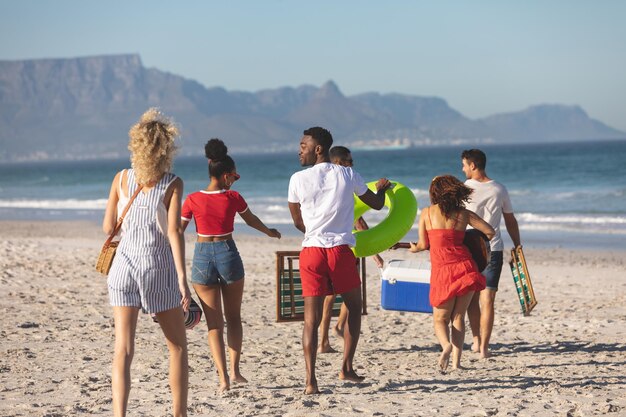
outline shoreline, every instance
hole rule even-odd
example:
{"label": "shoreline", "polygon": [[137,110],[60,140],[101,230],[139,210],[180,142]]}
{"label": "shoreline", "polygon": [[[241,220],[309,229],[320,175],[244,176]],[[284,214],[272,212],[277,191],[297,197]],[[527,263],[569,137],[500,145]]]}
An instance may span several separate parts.
{"label": "shoreline", "polygon": [[[622,234],[595,233],[582,231],[571,232],[553,231],[532,231],[521,229],[522,242],[525,249],[561,249],[577,251],[608,252],[626,252],[626,236]],[[54,229],[78,223],[84,224],[86,229],[100,228],[101,216],[94,217],[91,213],[85,217],[71,218],[64,217],[57,219],[44,218],[40,219],[0,219],[0,238],[4,229],[13,230],[17,227],[29,228],[31,224],[48,224]],[[267,222],[267,227],[277,228],[285,238],[292,238],[301,239],[303,235],[290,224],[279,224]],[[251,237],[263,237],[266,236],[241,222],[235,222],[234,236]],[[506,252],[512,247],[512,243],[503,225],[501,230]],[[193,239],[195,235],[195,226],[192,221],[185,233],[186,240]],[[417,230],[414,226],[402,241],[417,240]]]}
{"label": "shoreline", "polygon": [[[506,143],[495,141],[491,138],[481,138],[462,141],[442,141],[438,143],[417,140],[408,145],[373,145],[365,144],[361,146],[349,143],[344,144],[358,153],[403,151],[411,149],[426,150],[435,149],[444,149],[473,146],[480,147],[490,150],[505,147],[525,147],[529,145],[528,141],[511,140]],[[130,156],[128,152],[124,152],[103,157],[98,154],[86,156],[81,154],[70,158],[54,156],[44,157],[40,156],[36,157],[28,156],[24,157],[0,158],[0,165],[33,165],[51,163],[106,161],[116,162],[120,161],[127,162]],[[549,140],[545,142],[534,143],[530,142],[536,146],[547,146],[580,144],[601,145],[622,142],[626,142],[626,137],[612,137],[614,138],[592,139],[594,138],[566,140]],[[249,151],[249,147],[234,147],[231,154],[235,157],[248,157],[272,155],[297,155],[297,146],[293,142],[293,150],[286,150],[281,146],[281,150],[271,149],[265,151],[261,150]],[[175,160],[195,159],[202,158],[195,152],[183,152]],[[373,143],[377,143],[374,139]]]}
{"label": "shoreline", "polygon": [[[626,348],[626,259],[624,251],[583,250],[527,248],[526,255],[538,303],[529,317],[522,317],[510,272],[503,269],[496,305],[496,317],[492,339],[493,357],[484,361],[468,350],[471,336],[467,330],[462,365],[467,369],[442,375],[435,370],[439,351],[429,314],[388,311],[380,307],[380,277],[371,259],[367,259],[367,315],[363,317],[362,333],[355,359],[355,370],[367,378],[362,384],[348,383],[338,380],[341,353],[318,355],[317,372],[322,395],[304,397],[304,363],[301,344],[302,323],[276,323],[275,251],[298,249],[302,238],[291,236],[278,240],[238,233],[235,237],[247,273],[242,310],[244,340],[241,369],[249,384],[236,385],[226,394],[218,395],[218,381],[207,344],[205,319],[188,334],[190,376],[189,415],[282,415],[286,416],[399,415],[600,415],[626,412],[623,365]],[[111,414],[110,377],[113,346],[113,324],[105,278],[94,271],[95,260],[106,235],[93,222],[26,222],[0,221],[0,311],[2,315],[0,333],[0,416]],[[140,313],[128,414],[144,416],[168,415],[170,398],[167,380],[167,352],[161,332],[148,316]],[[429,255],[412,255],[405,251],[383,252],[385,260]],[[186,260],[189,272],[194,237],[186,234]],[[331,345],[341,352],[341,340],[331,334]]]}

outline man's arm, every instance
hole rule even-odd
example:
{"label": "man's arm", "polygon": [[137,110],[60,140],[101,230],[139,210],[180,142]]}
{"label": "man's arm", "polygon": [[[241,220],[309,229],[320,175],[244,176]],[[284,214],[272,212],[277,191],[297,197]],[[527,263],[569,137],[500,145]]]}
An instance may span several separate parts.
{"label": "man's arm", "polygon": [[370,207],[376,210],[380,210],[384,206],[385,200],[385,191],[391,187],[391,182],[385,178],[380,178],[376,185],[377,193],[373,193],[369,188],[363,195],[359,196],[359,199]]}
{"label": "man's arm", "polygon": [[[359,231],[369,230],[369,227],[363,217],[359,217],[355,222],[355,229]],[[376,254],[372,256],[372,257],[378,268],[383,268],[384,264],[384,260],[381,258],[379,254]]]}
{"label": "man's arm", "polygon": [[288,204],[292,219],[295,227],[303,233],[305,233],[305,226],[303,221],[301,212],[300,205],[299,203],[295,203],[289,202]]}
{"label": "man's arm", "polygon": [[515,247],[521,246],[521,242],[518,223],[513,213],[503,213],[505,224],[507,231],[511,238]]}
{"label": "man's arm", "polygon": [[355,222],[355,228],[357,231],[361,231],[368,230],[369,228],[369,227],[363,218],[364,217],[359,217]]}

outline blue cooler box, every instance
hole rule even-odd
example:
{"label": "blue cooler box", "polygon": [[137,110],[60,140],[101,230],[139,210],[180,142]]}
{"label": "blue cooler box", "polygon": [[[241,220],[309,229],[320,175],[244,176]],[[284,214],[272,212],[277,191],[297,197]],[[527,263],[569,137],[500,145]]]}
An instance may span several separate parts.
{"label": "blue cooler box", "polygon": [[382,273],[381,294],[381,306],[387,310],[393,310],[432,313],[432,307],[429,302],[430,280],[430,273],[431,267],[430,262],[414,260],[391,260],[387,264]]}

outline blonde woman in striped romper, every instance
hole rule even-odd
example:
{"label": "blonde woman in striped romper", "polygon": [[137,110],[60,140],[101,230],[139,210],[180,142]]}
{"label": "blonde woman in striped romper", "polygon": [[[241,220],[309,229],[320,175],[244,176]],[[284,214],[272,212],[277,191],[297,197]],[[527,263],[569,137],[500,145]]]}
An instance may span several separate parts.
{"label": "blonde woman in striped romper", "polygon": [[113,307],[115,327],[115,349],[112,374],[113,408],[115,416],[126,416],[130,387],[130,368],[133,357],[136,326],[140,309],[145,313],[155,313],[164,335],[169,351],[169,379],[173,400],[173,416],[186,416],[188,384],[188,355],[183,310],[189,309],[190,291],[186,280],[183,232],[180,219],[183,184],[182,180],[169,172],[175,150],[174,141],[178,134],[177,127],[156,109],[149,109],[129,131],[132,169],[120,171],[113,180],[103,223],[103,229],[108,235],[113,229],[120,214],[139,185],[143,186],[123,221],[122,238],[108,276],[108,287],[110,302]]}

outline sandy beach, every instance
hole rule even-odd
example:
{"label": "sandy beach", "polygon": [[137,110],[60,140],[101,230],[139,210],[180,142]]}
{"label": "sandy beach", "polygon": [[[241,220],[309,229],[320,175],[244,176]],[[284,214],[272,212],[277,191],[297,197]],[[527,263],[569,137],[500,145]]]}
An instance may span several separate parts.
{"label": "sandy beach", "polygon": [[[218,380],[206,341],[204,322],[188,333],[190,373],[189,414],[203,416],[335,416],[346,415],[369,416],[440,416],[560,415],[565,416],[626,415],[626,252],[524,248],[539,303],[529,318],[522,316],[510,273],[504,269],[497,300],[492,359],[482,360],[468,348],[472,338],[468,330],[462,364],[466,369],[442,375],[435,370],[439,350],[432,328],[431,315],[385,311],[380,308],[380,279],[372,261],[368,260],[368,315],[363,318],[362,334],[355,361],[358,372],[367,378],[362,384],[339,381],[340,353],[318,355],[318,378],[322,395],[304,396],[304,362],[301,345],[302,323],[276,323],[275,250],[298,250],[301,239],[290,236],[279,241],[240,234],[235,237],[246,267],[246,288],[243,301],[244,343],[242,373],[250,382],[218,395]],[[5,222],[0,222],[0,347],[0,416],[111,415],[110,367],[113,348],[113,321],[107,295],[106,279],[94,271],[93,264],[105,237],[96,224],[85,222]],[[129,416],[163,416],[169,413],[166,348],[159,327],[142,314],[138,325]],[[415,256],[400,250],[381,254],[385,260]],[[187,263],[191,262],[193,236],[187,236]],[[331,345],[341,351],[341,341],[331,335]]]}

